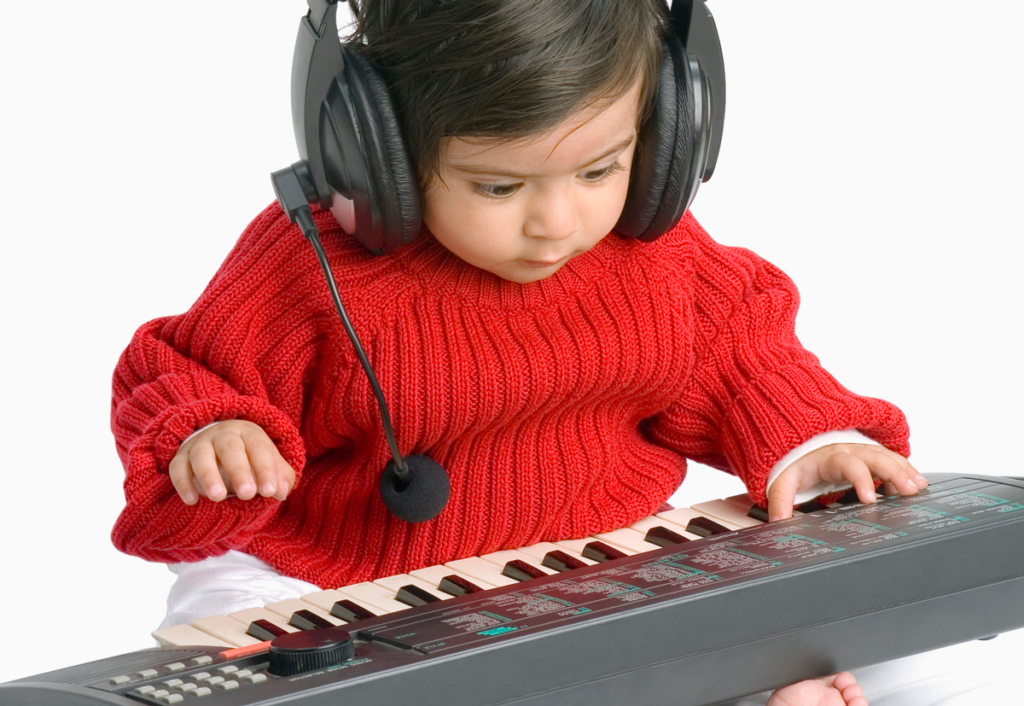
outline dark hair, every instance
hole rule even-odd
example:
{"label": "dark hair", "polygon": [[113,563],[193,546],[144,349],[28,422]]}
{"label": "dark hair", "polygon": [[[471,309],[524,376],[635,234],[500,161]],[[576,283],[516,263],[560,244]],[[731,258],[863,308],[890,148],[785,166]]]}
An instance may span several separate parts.
{"label": "dark hair", "polygon": [[661,39],[667,23],[665,0],[362,0],[352,5],[357,14],[355,30],[349,41],[364,43],[364,53],[381,70],[394,98],[399,120],[422,183],[429,184],[440,172],[441,139],[452,136],[516,140],[550,130],[590,103],[619,98],[638,80],[642,80],[638,122],[644,121],[652,106],[661,59]]}

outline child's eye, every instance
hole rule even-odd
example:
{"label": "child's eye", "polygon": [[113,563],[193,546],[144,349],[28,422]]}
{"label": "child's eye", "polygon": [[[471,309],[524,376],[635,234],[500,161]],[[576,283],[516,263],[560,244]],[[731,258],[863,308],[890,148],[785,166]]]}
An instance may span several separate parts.
{"label": "child's eye", "polygon": [[617,161],[611,165],[602,169],[589,172],[582,175],[583,181],[592,184],[598,183],[608,178],[617,173],[621,172],[625,168]]}
{"label": "child's eye", "polygon": [[490,198],[501,199],[508,198],[515,194],[522,185],[520,184],[491,184],[473,183],[473,190],[482,195]]}

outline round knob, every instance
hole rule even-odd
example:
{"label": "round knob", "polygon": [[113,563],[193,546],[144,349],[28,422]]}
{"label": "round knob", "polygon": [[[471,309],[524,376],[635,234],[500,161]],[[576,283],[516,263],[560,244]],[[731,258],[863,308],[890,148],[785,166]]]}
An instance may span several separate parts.
{"label": "round knob", "polygon": [[350,633],[339,627],[316,630],[304,631],[277,636],[271,643],[269,657],[270,661],[268,672],[278,676],[288,676],[337,665],[354,657],[354,646]]}

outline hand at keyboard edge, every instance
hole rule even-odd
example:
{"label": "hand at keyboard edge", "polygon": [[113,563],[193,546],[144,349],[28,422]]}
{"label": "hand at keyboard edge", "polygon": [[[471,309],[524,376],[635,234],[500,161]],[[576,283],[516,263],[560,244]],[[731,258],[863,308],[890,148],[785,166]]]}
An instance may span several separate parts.
{"label": "hand at keyboard edge", "polygon": [[791,517],[794,500],[797,492],[814,487],[823,480],[832,483],[848,482],[854,487],[861,502],[875,503],[875,477],[880,478],[886,483],[886,491],[890,494],[914,495],[929,484],[905,457],[880,446],[850,443],[841,443],[821,447],[799,458],[784,470],[774,481],[769,489],[769,518],[773,521]]}
{"label": "hand at keyboard edge", "polygon": [[192,505],[198,502],[200,496],[217,503],[232,494],[243,500],[249,500],[259,495],[284,501],[295,482],[295,472],[282,456],[273,442],[260,426],[244,420],[227,420],[205,429],[182,444],[169,465],[169,473],[172,483],[185,504]]}

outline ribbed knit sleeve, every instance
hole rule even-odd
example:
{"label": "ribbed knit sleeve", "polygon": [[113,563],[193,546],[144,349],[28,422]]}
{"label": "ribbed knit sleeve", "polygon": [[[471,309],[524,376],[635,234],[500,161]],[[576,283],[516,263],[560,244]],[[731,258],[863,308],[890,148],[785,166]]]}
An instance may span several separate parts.
{"label": "ribbed knit sleeve", "polygon": [[319,318],[309,295],[308,267],[295,264],[310,257],[311,250],[274,205],[252,222],[195,305],[183,315],[156,319],[139,328],[117,363],[113,378],[111,426],[126,475],[124,486],[126,505],[112,532],[113,543],[122,551],[156,561],[193,561],[243,546],[282,506],[277,500],[258,497],[247,502],[232,498],[216,503],[203,500],[190,507],[181,502],[169,479],[168,466],[183,440],[195,430],[217,420],[242,419],[258,424],[266,431],[290,465],[300,474],[305,464],[304,444],[299,432],[303,400],[303,376],[315,354]]}
{"label": "ribbed knit sleeve", "polygon": [[838,383],[798,341],[794,324],[800,297],[794,284],[782,271],[746,249],[718,245],[687,212],[680,226],[686,234],[682,268],[692,277],[695,324],[695,366],[681,399],[648,426],[649,438],[694,460],[739,475],[753,500],[766,506],[766,477],[772,466],[786,453],[817,434],[836,429],[856,429],[894,451],[909,455],[908,428],[902,411],[885,401],[856,395]]}

